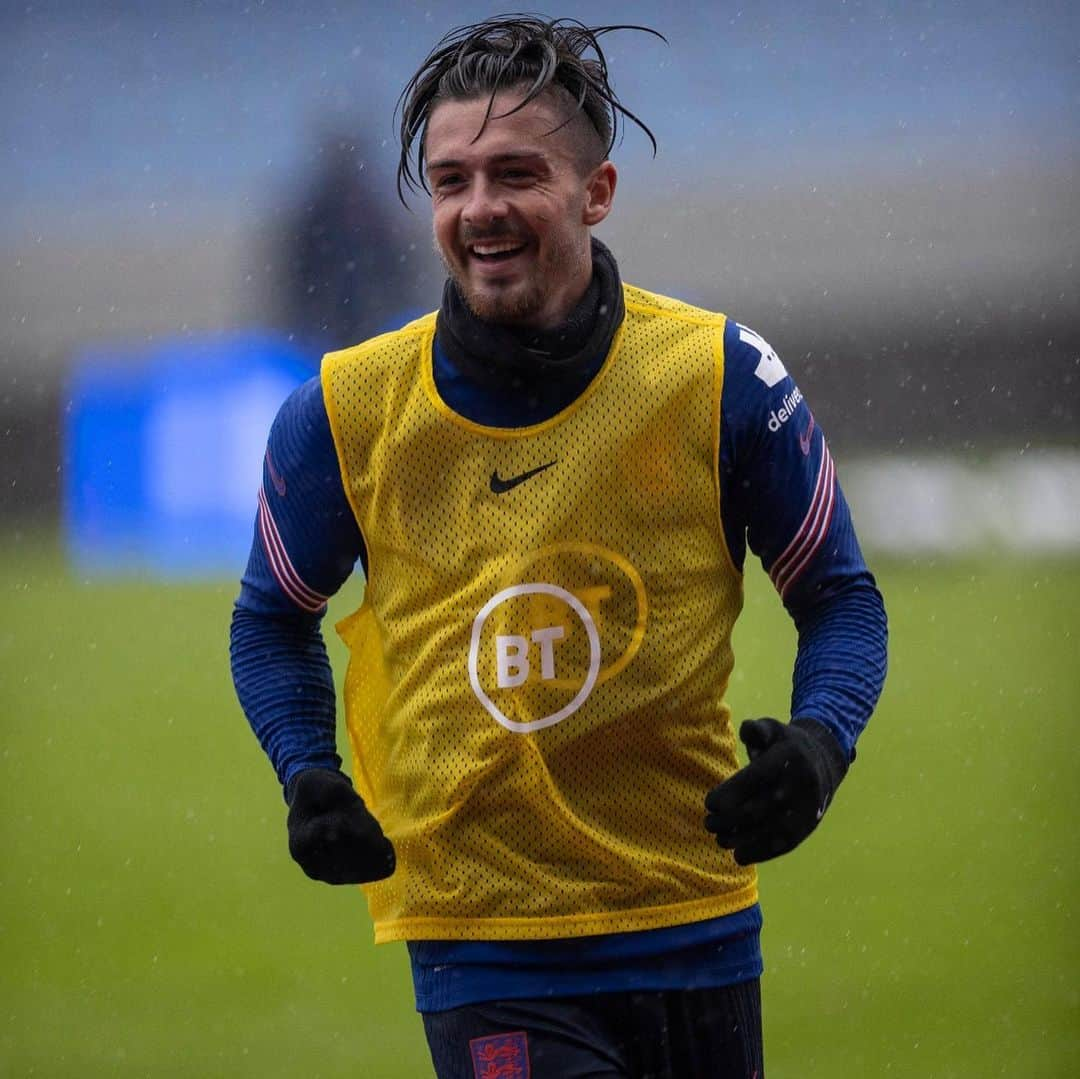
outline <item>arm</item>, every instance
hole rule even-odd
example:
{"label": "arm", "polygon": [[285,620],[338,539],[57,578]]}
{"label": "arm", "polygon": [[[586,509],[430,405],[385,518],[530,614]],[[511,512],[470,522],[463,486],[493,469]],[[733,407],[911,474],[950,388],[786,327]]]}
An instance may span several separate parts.
{"label": "arm", "polygon": [[730,322],[725,335],[725,381],[722,404],[721,469],[725,535],[737,565],[742,563],[747,545],[761,560],[799,631],[794,671],[790,725],[771,720],[748,721],[739,729],[752,763],[709,794],[707,825],[722,846],[734,847],[739,861],[759,861],[790,850],[815,828],[854,756],[856,740],[868,721],[881,690],[886,668],[886,624],[883,602],[862,555],[826,441],[796,385],[768,345],[753,332]]}
{"label": "arm", "polygon": [[346,499],[318,378],[300,387],[282,406],[269,436],[251,551],[232,619],[229,651],[235,688],[248,721],[276,771],[289,805],[290,852],[310,876],[333,883],[378,879],[393,871],[393,850],[342,772],[335,742],[336,720],[332,674],[320,628],[327,600],[345,582],[357,560],[367,561],[360,533]]}

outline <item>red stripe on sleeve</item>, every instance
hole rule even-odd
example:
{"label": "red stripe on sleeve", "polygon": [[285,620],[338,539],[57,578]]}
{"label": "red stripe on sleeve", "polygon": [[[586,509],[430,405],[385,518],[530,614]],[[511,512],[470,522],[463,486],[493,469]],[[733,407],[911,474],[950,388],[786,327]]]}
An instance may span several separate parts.
{"label": "red stripe on sleeve", "polygon": [[789,589],[802,574],[824,541],[830,527],[836,502],[835,465],[830,457],[825,501],[818,511],[818,519],[815,526],[809,534],[796,560],[786,572],[783,579],[777,581],[781,597],[785,598]]}
{"label": "red stripe on sleeve", "polygon": [[260,487],[258,521],[260,535],[273,575],[285,594],[302,609],[313,613],[322,609],[328,598],[307,586],[296,571],[290,560],[268,504],[264,489]]}
{"label": "red stripe on sleeve", "polygon": [[835,466],[826,444],[822,441],[823,453],[812,499],[806,514],[795,536],[770,569],[770,577],[782,597],[807,566],[827,534],[835,503]]}

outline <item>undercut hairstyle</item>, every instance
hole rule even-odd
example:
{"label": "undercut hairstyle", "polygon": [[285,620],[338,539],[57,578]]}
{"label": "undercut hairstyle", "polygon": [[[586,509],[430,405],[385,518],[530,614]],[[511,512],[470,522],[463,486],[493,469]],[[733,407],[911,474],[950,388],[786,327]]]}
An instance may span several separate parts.
{"label": "undercut hairstyle", "polygon": [[[547,19],[531,15],[498,16],[452,30],[439,41],[403,89],[394,112],[400,111],[400,154],[397,172],[397,194],[406,205],[406,190],[430,192],[424,174],[424,142],[427,125],[437,104],[450,100],[472,100],[487,96],[487,110],[476,138],[481,136],[489,120],[510,115],[548,91],[560,92],[572,107],[566,119],[552,130],[556,131],[583,114],[595,132],[596,164],[609,155],[619,133],[620,121],[630,120],[646,134],[656,155],[657,142],[648,126],[620,102],[610,84],[607,64],[599,38],[615,30],[637,30],[667,41],[658,31],[639,25],[608,25],[589,27],[574,19]],[[506,112],[492,116],[497,92],[518,86],[525,91],[520,102]]]}

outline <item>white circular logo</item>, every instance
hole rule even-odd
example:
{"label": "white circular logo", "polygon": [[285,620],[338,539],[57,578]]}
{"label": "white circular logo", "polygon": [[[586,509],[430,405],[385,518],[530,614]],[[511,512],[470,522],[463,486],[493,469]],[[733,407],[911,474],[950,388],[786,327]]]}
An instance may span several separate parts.
{"label": "white circular logo", "polygon": [[[593,618],[586,606],[566,589],[546,583],[530,583],[511,586],[502,590],[489,600],[476,616],[472,627],[469,656],[469,673],[472,689],[489,714],[505,728],[516,733],[526,733],[557,724],[578,710],[594,688],[601,667],[601,650],[599,633]],[[508,717],[491,698],[481,684],[479,676],[479,656],[482,630],[490,615],[504,603],[517,597],[538,594],[546,595],[562,601],[576,614],[587,635],[589,654],[587,673],[581,686],[567,704],[550,715],[532,721],[517,721]],[[500,688],[514,688],[526,682],[532,668],[530,652],[539,654],[541,679],[555,680],[554,650],[556,642],[563,638],[563,627],[546,627],[532,631],[529,637],[515,635],[497,637],[497,678]]]}

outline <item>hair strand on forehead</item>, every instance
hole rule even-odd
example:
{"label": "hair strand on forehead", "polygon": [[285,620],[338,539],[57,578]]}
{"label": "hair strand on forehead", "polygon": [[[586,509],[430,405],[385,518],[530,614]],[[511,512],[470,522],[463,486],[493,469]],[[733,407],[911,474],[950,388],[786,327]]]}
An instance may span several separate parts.
{"label": "hair strand on forehead", "polygon": [[[589,27],[574,19],[546,19],[532,15],[504,15],[451,30],[436,45],[410,79],[398,99],[400,153],[397,174],[397,189],[400,200],[407,205],[406,191],[428,190],[424,172],[424,135],[434,109],[441,101],[487,98],[485,114],[476,138],[481,136],[490,120],[512,115],[552,88],[564,91],[574,111],[553,130],[561,129],[579,115],[585,115],[597,137],[597,146],[607,157],[620,134],[619,127],[630,120],[646,134],[656,154],[657,142],[649,127],[619,100],[609,81],[607,62],[599,41],[603,35],[619,30],[637,30],[667,41],[662,34],[646,26],[624,24]],[[523,97],[503,114],[494,114],[496,94],[512,87],[522,87]]]}

